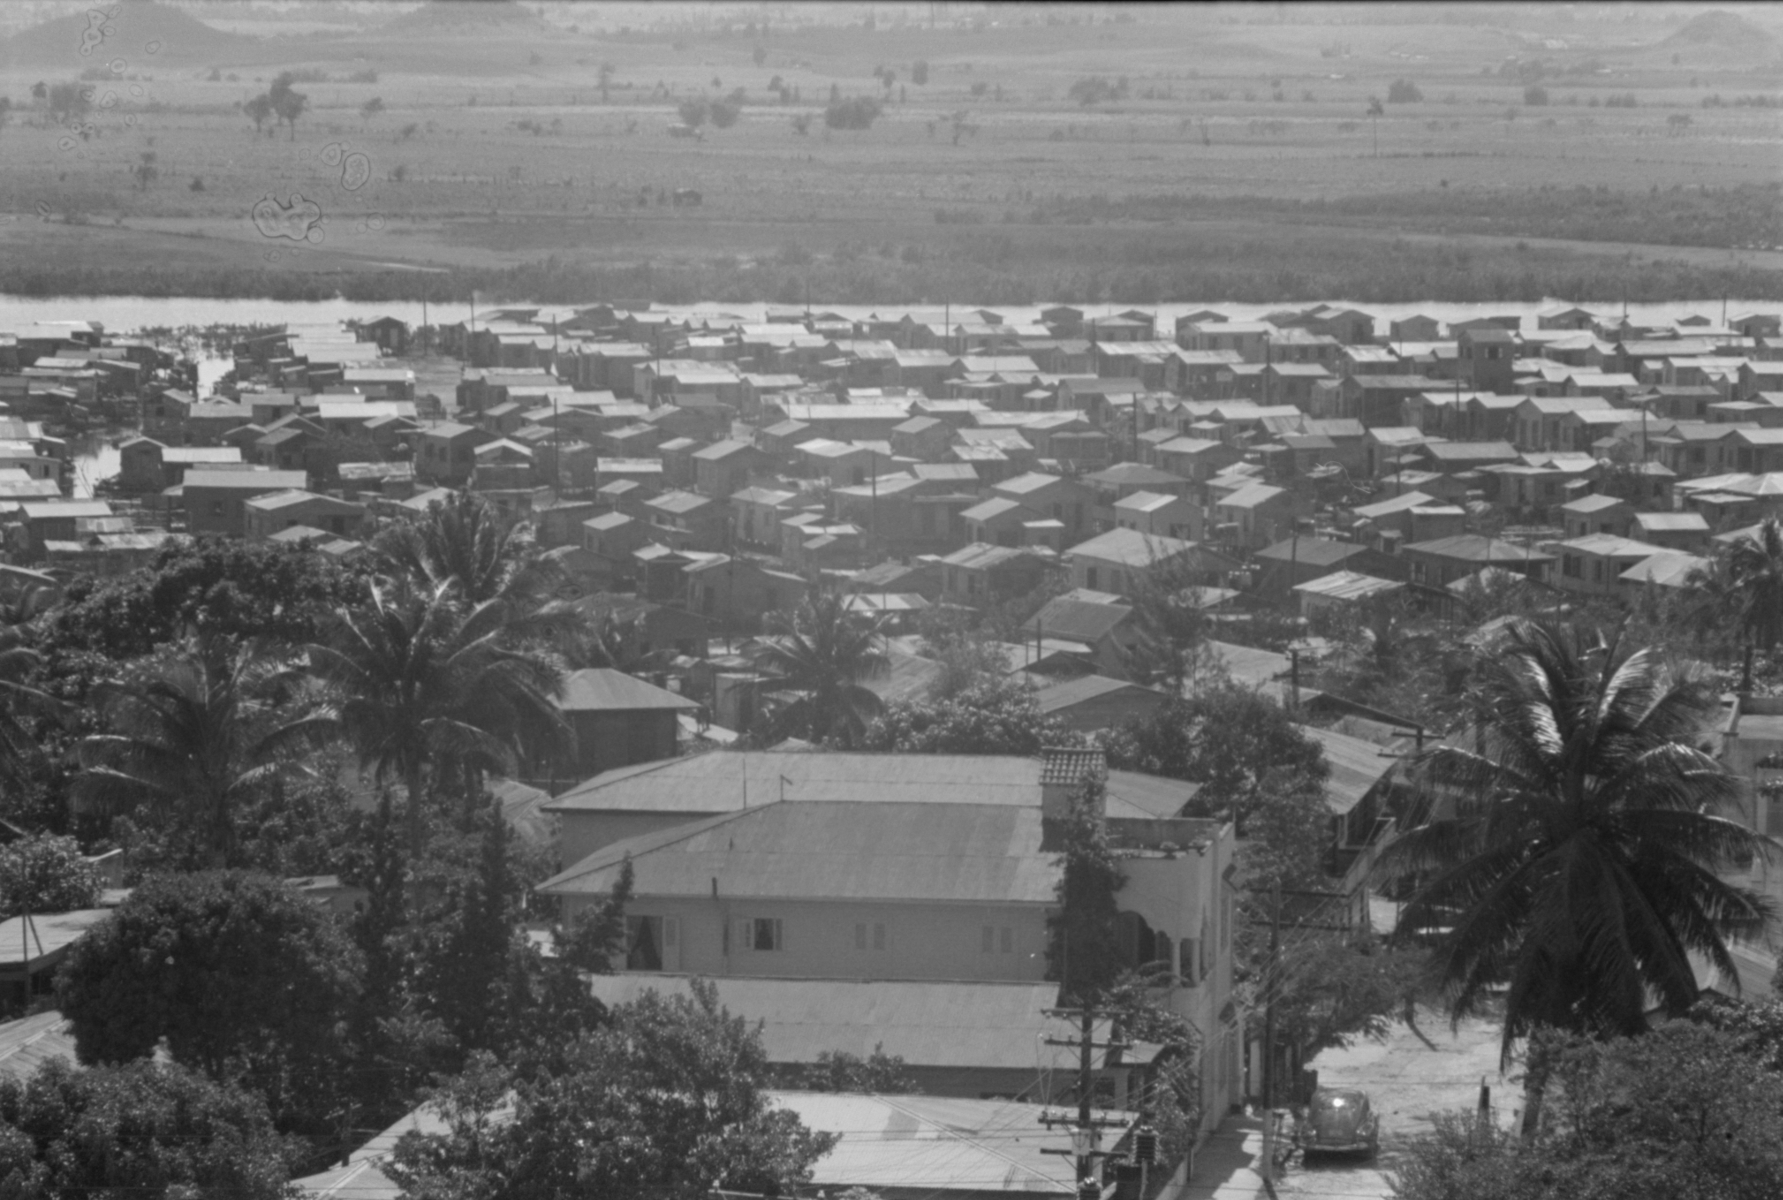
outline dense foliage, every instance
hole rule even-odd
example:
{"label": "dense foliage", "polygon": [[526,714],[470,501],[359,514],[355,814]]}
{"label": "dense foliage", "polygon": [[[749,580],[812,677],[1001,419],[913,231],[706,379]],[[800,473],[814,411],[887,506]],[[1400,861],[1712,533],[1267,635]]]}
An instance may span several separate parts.
{"label": "dense foliage", "polygon": [[157,876],[137,887],[116,912],[74,945],[57,979],[58,1004],[73,1026],[79,1055],[85,1063],[125,1063],[145,1058],[163,1043],[174,1060],[219,1081],[247,1080],[266,1097],[281,1124],[310,1132],[325,1126],[332,1100],[329,1083],[344,1055],[344,1021],[358,985],[359,958],[332,916],[276,881],[240,871]]}
{"label": "dense foliage", "polygon": [[1189,815],[1230,817],[1242,838],[1254,813],[1269,797],[1301,795],[1322,784],[1328,772],[1320,746],[1299,730],[1273,699],[1237,685],[1219,684],[1179,699],[1175,697],[1152,716],[1108,732],[1103,738],[1111,766],[1202,783],[1191,802]]}
{"label": "dense foliage", "polygon": [[57,913],[94,907],[100,899],[103,881],[99,869],[82,854],[76,840],[68,836],[34,834],[0,846],[0,914],[7,918],[22,913]]}
{"label": "dense foliage", "polygon": [[431,1104],[444,1120],[446,1133],[405,1135],[391,1169],[409,1196],[458,1200],[547,1200],[568,1194],[703,1197],[717,1184],[736,1191],[775,1195],[809,1179],[811,1165],[835,1143],[832,1135],[812,1134],[788,1110],[771,1108],[765,1093],[768,1070],[758,1031],[719,1007],[713,985],[694,981],[693,996],[665,999],[654,991],[612,1010],[610,1024],[569,1041],[561,1062],[522,1070],[479,1054],[465,1071],[435,1092]]}
{"label": "dense foliage", "polygon": [[1783,1074],[1751,1057],[1738,1036],[1690,1021],[1670,1021],[1642,1037],[1599,1040],[1581,1037],[1561,1039],[1544,1050],[1551,1060],[1548,1102],[1540,1132],[1525,1141],[1461,1114],[1439,1119],[1434,1137],[1415,1144],[1400,1166],[1395,1194],[1402,1200],[1765,1200],[1783,1193]]}
{"label": "dense foliage", "polygon": [[0,1077],[0,1192],[17,1200],[38,1200],[87,1194],[188,1196],[196,1200],[282,1200],[287,1194],[286,1178],[299,1161],[299,1147],[276,1133],[262,1101],[249,1089],[216,1082],[176,1064],[137,1063],[81,1070],[52,1060],[28,1078]]}
{"label": "dense foliage", "polygon": [[944,699],[892,702],[865,731],[860,742],[861,749],[930,754],[986,754],[1035,756],[1045,747],[1072,740],[1060,724],[1043,715],[1031,684],[1020,676],[986,679]]}

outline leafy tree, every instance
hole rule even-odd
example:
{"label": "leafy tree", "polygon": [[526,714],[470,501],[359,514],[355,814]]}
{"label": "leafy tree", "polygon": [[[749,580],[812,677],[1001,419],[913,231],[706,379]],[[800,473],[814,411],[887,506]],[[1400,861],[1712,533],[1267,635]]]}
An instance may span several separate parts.
{"label": "leafy tree", "polygon": [[1272,791],[1290,791],[1322,783],[1328,772],[1320,746],[1301,731],[1272,699],[1228,682],[1168,703],[1151,717],[1111,732],[1104,739],[1111,766],[1203,783],[1190,805],[1195,816],[1230,815],[1241,838],[1247,835],[1250,816]]}
{"label": "leafy tree", "polygon": [[267,122],[275,116],[271,98],[263,93],[245,102],[242,107],[244,112],[254,123],[257,135],[261,132]]}
{"label": "leafy tree", "polygon": [[696,96],[683,101],[677,106],[677,112],[683,124],[692,129],[697,129],[704,124],[710,115],[711,103],[707,98]]}
{"label": "leafy tree", "polygon": [[363,767],[373,770],[380,784],[399,779],[405,787],[410,852],[421,848],[431,791],[460,772],[507,771],[524,757],[559,750],[570,734],[553,700],[561,681],[554,667],[534,653],[502,645],[511,609],[498,598],[469,607],[456,603],[451,585],[429,590],[402,585],[374,588],[368,605],[339,613],[331,642],[308,647],[311,670],[334,690],[336,715]]}
{"label": "leafy tree", "polygon": [[1548,1050],[1556,1095],[1538,1134],[1524,1142],[1461,1114],[1439,1118],[1435,1136],[1413,1143],[1400,1166],[1395,1194],[1405,1200],[1660,1200],[1753,1200],[1783,1194],[1783,1076],[1748,1058],[1737,1037],[1695,1023],[1673,1020],[1640,1038],[1560,1038]]}
{"label": "leafy tree", "polygon": [[92,93],[91,88],[77,81],[66,81],[50,85],[47,92],[47,105],[50,115],[57,120],[73,120],[82,116],[90,109]]}
{"label": "leafy tree", "polygon": [[100,899],[103,882],[98,869],[82,853],[74,837],[36,834],[0,846],[0,912],[7,918],[23,913],[57,913],[94,907]]}
{"label": "leafy tree", "polygon": [[80,743],[80,771],[71,794],[78,806],[107,813],[145,809],[169,831],[183,861],[213,867],[236,865],[237,827],[245,805],[294,765],[294,753],[317,745],[334,732],[331,718],[313,714],[286,720],[279,711],[272,676],[281,669],[248,647],[208,634],[190,639],[155,664],[145,677],[100,688],[97,699],[104,731]]}
{"label": "leafy tree", "polygon": [[373,97],[365,102],[360,109],[360,114],[362,118],[362,123],[368,123],[373,118],[385,112],[385,104],[380,97]]}
{"label": "leafy tree", "polygon": [[807,1091],[849,1093],[900,1094],[915,1091],[914,1082],[905,1070],[903,1057],[884,1054],[882,1042],[866,1057],[840,1051],[822,1051],[813,1062],[796,1070],[791,1086]]}
{"label": "leafy tree", "polygon": [[889,657],[884,648],[880,621],[850,613],[839,596],[828,594],[802,602],[791,614],[776,612],[767,617],[769,632],[750,653],[756,668],[783,681],[768,721],[777,736],[794,735],[851,746],[860,738],[870,720],[882,710],[882,701],[861,682],[889,670]]}
{"label": "leafy tree", "polygon": [[1135,678],[1162,686],[1173,696],[1184,694],[1189,681],[1202,669],[1210,623],[1198,600],[1201,591],[1191,558],[1180,555],[1164,560],[1145,573],[1136,573],[1129,594],[1140,639],[1130,656]]}
{"label": "leafy tree", "polygon": [[842,130],[868,130],[884,110],[879,99],[866,96],[845,99],[833,98],[824,111],[826,128]]}
{"label": "leafy tree", "polygon": [[11,790],[21,790],[43,759],[39,738],[27,722],[34,718],[55,713],[59,707],[56,700],[35,683],[44,659],[35,644],[39,637],[30,623],[36,606],[47,591],[26,592],[22,606],[0,616],[0,784]]}
{"label": "leafy tree", "polygon": [[926,85],[929,78],[929,63],[925,60],[918,60],[911,66],[911,82],[920,85]]}
{"label": "leafy tree", "polygon": [[742,107],[740,102],[733,98],[724,100],[715,100],[711,103],[709,113],[711,122],[716,129],[727,129],[733,127],[740,119]]}
{"label": "leafy tree", "polygon": [[[1430,752],[1428,779],[1446,790],[1439,815],[1402,836],[1385,854],[1388,872],[1425,880],[1400,917],[1399,934],[1436,936],[1435,970],[1455,1019],[1477,1012],[1491,990],[1505,984],[1503,1044],[1507,1060],[1514,1041],[1546,1028],[1600,1037],[1643,1033],[1650,1009],[1681,1015],[1700,995],[1689,954],[1698,953],[1730,979],[1737,979],[1725,939],[1762,933],[1771,912],[1763,898],[1716,875],[1768,851],[1769,841],[1714,813],[1739,796],[1738,780],[1696,744],[1720,713],[1717,692],[1695,673],[1666,665],[1654,651],[1603,640],[1591,632],[1521,621],[1511,626],[1496,655],[1481,664],[1474,700],[1475,736]],[[1538,1112],[1543,1079],[1531,1069],[1529,1113]]]}
{"label": "leafy tree", "polygon": [[1058,721],[1043,716],[1032,685],[1021,679],[1000,678],[987,680],[946,699],[894,702],[865,730],[860,742],[861,749],[930,754],[983,754],[1037,756],[1044,747],[1074,740]]}
{"label": "leafy tree", "polygon": [[522,886],[513,873],[510,852],[512,832],[497,810],[483,814],[477,871],[447,898],[447,918],[434,932],[435,944],[426,950],[420,983],[431,1009],[462,1048],[469,1049],[496,1049],[501,1023],[508,1006],[505,986],[518,935],[517,920]]}
{"label": "leafy tree", "polygon": [[1060,981],[1060,1003],[1092,1004],[1120,978],[1127,964],[1123,961],[1116,895],[1127,880],[1111,847],[1100,811],[1104,785],[1098,780],[1087,781],[1053,839],[1060,848],[1056,914],[1048,918],[1048,978]]}
{"label": "leafy tree", "polygon": [[719,1007],[714,986],[696,979],[692,997],[664,998],[654,991],[612,1010],[610,1024],[574,1039],[560,1064],[529,1070],[503,1066],[484,1054],[433,1095],[447,1132],[404,1136],[389,1169],[408,1195],[476,1200],[538,1200],[570,1194],[704,1196],[714,1187],[776,1195],[809,1180],[811,1167],[836,1142],[833,1135],[813,1134],[788,1110],[771,1108],[766,1095],[768,1067],[758,1031]]}
{"label": "leafy tree", "polygon": [[333,919],[300,895],[273,879],[238,871],[156,876],[138,886],[116,912],[75,944],[57,978],[58,1004],[71,1023],[82,1063],[123,1063],[148,1057],[163,1040],[173,1059],[219,1081],[251,1079],[282,1126],[312,1132],[326,1130],[343,1057],[344,1019],[358,984],[359,956]]}
{"label": "leafy tree", "polygon": [[554,931],[554,940],[558,958],[579,970],[594,974],[611,974],[613,959],[625,949],[626,909],[633,894],[635,876],[631,861],[627,858],[608,898],[599,905],[585,908],[563,926]]}
{"label": "leafy tree", "polygon": [[151,1194],[209,1200],[281,1200],[288,1194],[286,1180],[299,1161],[299,1146],[276,1133],[261,1099],[237,1085],[222,1084],[175,1064],[136,1063],[83,1070],[52,1059],[28,1078],[0,1077],[0,1188],[20,1200],[36,1197]]}
{"label": "leafy tree", "polygon": [[1407,79],[1396,79],[1389,86],[1386,99],[1388,103],[1413,103],[1422,101],[1423,94],[1416,84]]}
{"label": "leafy tree", "polygon": [[[239,638],[300,645],[314,640],[336,607],[354,602],[365,594],[364,581],[313,549],[229,538],[207,538],[165,546],[146,566],[110,581],[84,576],[68,584],[63,603],[44,616],[41,650],[49,657],[52,677],[73,670],[64,660],[86,653],[114,663],[140,657],[177,638],[189,628]],[[110,664],[102,674],[108,678],[116,669]]]}
{"label": "leafy tree", "polygon": [[298,119],[308,110],[308,95],[294,90],[295,74],[288,71],[277,76],[269,87],[267,94],[273,111],[281,122],[289,125],[291,141],[295,141],[295,126]]}

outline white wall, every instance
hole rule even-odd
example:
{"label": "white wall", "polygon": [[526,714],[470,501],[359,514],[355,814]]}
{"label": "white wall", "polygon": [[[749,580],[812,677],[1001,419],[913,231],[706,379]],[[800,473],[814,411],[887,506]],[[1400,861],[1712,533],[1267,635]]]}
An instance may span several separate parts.
{"label": "white wall", "polygon": [[[665,969],[714,976],[1040,981],[1045,978],[1046,908],[1042,905],[866,903],[639,897],[628,908],[629,915],[672,917],[679,919],[680,965],[664,962]],[[779,950],[740,949],[737,922],[757,918],[780,919],[784,946]],[[601,899],[597,896],[568,898],[566,917]],[[866,949],[857,949],[856,926],[864,926]],[[875,949],[875,926],[884,926],[883,949]],[[984,952],[984,927],[991,928],[991,952]],[[728,951],[724,931],[729,921]]]}

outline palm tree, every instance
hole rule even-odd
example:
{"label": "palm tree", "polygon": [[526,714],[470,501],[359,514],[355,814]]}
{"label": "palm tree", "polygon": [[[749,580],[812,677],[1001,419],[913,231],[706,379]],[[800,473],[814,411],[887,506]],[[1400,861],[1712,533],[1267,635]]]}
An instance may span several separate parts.
{"label": "palm tree", "polygon": [[[1721,880],[1716,870],[1743,867],[1774,844],[1715,812],[1739,795],[1738,780],[1695,743],[1719,712],[1716,694],[1698,675],[1587,632],[1518,620],[1508,627],[1502,644],[1478,666],[1472,750],[1448,744],[1427,755],[1428,779],[1439,787],[1439,813],[1389,848],[1382,862],[1389,874],[1424,880],[1400,919],[1401,936],[1437,935],[1434,965],[1454,1020],[1478,1012],[1494,987],[1507,983],[1502,1044],[1507,1062],[1514,1041],[1544,1027],[1602,1036],[1641,1033],[1653,1003],[1669,1014],[1681,1014],[1699,995],[1689,953],[1699,953],[1738,986],[1725,938],[1758,935],[1772,915],[1766,899]],[[1541,1081],[1531,1071],[1531,1108],[1538,1103]]]}
{"label": "palm tree", "polygon": [[1734,618],[1747,640],[1742,691],[1750,691],[1752,650],[1756,645],[1772,651],[1783,636],[1783,524],[1774,516],[1767,518],[1749,535],[1731,541],[1710,570],[1694,572],[1691,578],[1699,590],[1716,601]]}
{"label": "palm tree", "polygon": [[311,670],[335,691],[334,715],[358,754],[362,769],[371,769],[380,784],[399,779],[407,790],[407,834],[412,853],[421,849],[428,792],[456,771],[509,771],[527,756],[563,750],[571,733],[554,701],[561,684],[561,673],[543,657],[502,643],[511,612],[505,601],[494,599],[471,605],[459,602],[455,583],[424,589],[400,582],[375,585],[367,605],[338,613],[331,642],[307,647]]}
{"label": "palm tree", "polygon": [[81,769],[71,792],[77,808],[108,812],[147,807],[176,832],[190,861],[212,868],[232,865],[239,810],[296,765],[295,752],[321,743],[334,732],[331,719],[315,712],[287,716],[278,682],[282,667],[252,648],[212,634],[189,637],[144,678],[101,685],[96,700],[106,732],[84,738],[77,752]]}
{"label": "palm tree", "polygon": [[554,597],[562,574],[535,554],[535,547],[520,524],[505,521],[482,497],[463,489],[430,506],[425,514],[393,524],[380,532],[373,544],[384,572],[428,589],[454,583],[461,598],[472,605],[499,599],[508,604],[511,636],[524,637],[570,623],[574,611]]}
{"label": "palm tree", "polygon": [[769,614],[770,633],[749,653],[756,668],[783,680],[779,703],[771,713],[770,724],[777,733],[852,744],[883,707],[880,697],[860,682],[889,671],[890,663],[881,632],[882,619],[869,619],[849,612],[840,596],[826,595],[803,602],[792,614]]}

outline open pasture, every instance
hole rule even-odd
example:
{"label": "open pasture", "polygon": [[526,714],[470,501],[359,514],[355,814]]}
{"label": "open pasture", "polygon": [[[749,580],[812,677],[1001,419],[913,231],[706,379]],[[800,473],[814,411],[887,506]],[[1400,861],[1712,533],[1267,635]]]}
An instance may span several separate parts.
{"label": "open pasture", "polygon": [[[997,233],[1019,255],[1061,242],[1099,248],[1292,225],[1330,237],[1470,234],[1746,249],[1783,243],[1776,186],[1783,177],[1783,70],[1766,9],[1742,9],[1742,25],[1707,42],[1679,40],[1680,21],[1658,5],[1592,10],[1594,21],[1535,6],[1461,10],[1439,19],[1412,8],[1188,6],[1090,10],[951,6],[943,27],[927,27],[924,7],[880,8],[873,30],[840,6],[797,7],[749,36],[756,9],[568,7],[543,20],[388,30],[217,46],[117,72],[115,107],[89,112],[87,139],[28,103],[6,130],[0,206],[15,214],[239,243],[246,258],[289,263],[324,253],[388,262],[491,268],[552,257],[564,265],[760,258],[788,252],[903,257],[951,253],[961,240]],[[1564,205],[1520,204],[1526,228],[1506,230],[1485,219],[1500,198],[1543,187],[1588,187],[1656,208],[1655,192],[1753,185],[1733,216],[1627,219],[1604,231],[1560,221]],[[284,69],[297,70],[311,106],[295,125],[258,132],[239,108]],[[296,194],[322,207],[321,241],[270,241],[249,217],[255,202]],[[32,83],[92,69],[71,51],[67,63],[3,60],[0,94],[28,96]],[[684,101],[730,97],[742,91],[737,123],[672,137]],[[878,98],[883,112],[866,130],[827,130],[823,113],[832,96]],[[363,153],[370,177],[348,189],[340,161]],[[676,190],[699,192],[699,207],[669,204]],[[156,176],[146,184],[133,173],[151,153]],[[1423,98],[1389,100],[1402,79]],[[1249,211],[1252,196],[1278,205]]]}

